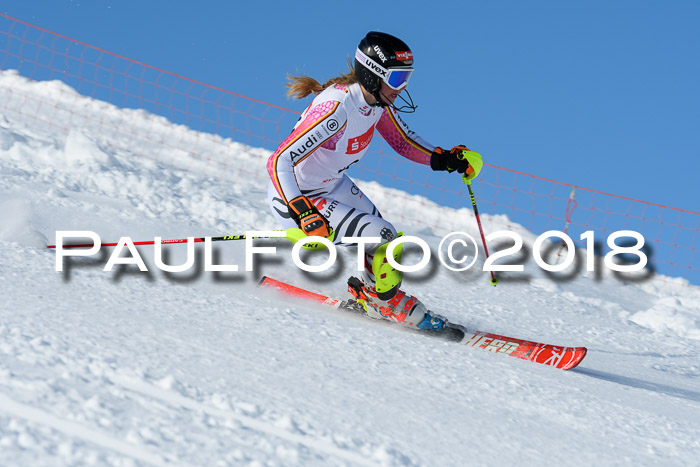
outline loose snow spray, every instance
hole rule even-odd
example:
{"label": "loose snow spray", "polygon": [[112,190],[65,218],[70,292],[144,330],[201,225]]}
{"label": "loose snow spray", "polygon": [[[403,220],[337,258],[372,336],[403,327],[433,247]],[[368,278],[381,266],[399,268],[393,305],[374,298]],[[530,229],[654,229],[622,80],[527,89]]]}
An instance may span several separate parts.
{"label": "loose snow spray", "polygon": [[[154,261],[157,268],[168,273],[186,272],[195,265],[194,243],[204,243],[204,271],[209,272],[239,272],[238,264],[213,264],[212,242],[224,240],[245,240],[245,272],[254,271],[255,255],[273,255],[277,253],[276,247],[255,245],[252,240],[284,238],[294,243],[292,250],[292,260],[299,269],[308,272],[325,272],[333,266],[337,258],[336,246],[331,239],[304,235],[299,229],[268,231],[249,231],[244,235],[217,237],[189,237],[185,239],[165,240],[156,236],[153,241],[134,242],[128,237],[121,237],[117,243],[102,243],[98,234],[92,231],[56,231],[56,244],[48,247],[56,249],[56,272],[63,272],[64,257],[83,257],[97,255],[102,247],[115,247],[103,270],[110,273],[115,265],[135,265],[143,272],[149,271],[135,245],[154,245]],[[605,267],[617,272],[634,273],[646,268],[648,257],[643,251],[644,237],[636,231],[624,230],[610,234],[606,240],[610,250],[604,257]],[[572,239],[562,231],[547,231],[539,236],[532,247],[532,255],[536,264],[546,272],[562,272],[580,259]],[[426,241],[416,236],[400,236],[388,243],[386,259],[391,266],[403,272],[417,272],[428,266],[432,255],[430,247]],[[438,250],[438,258],[442,265],[452,271],[466,271],[474,265],[479,254],[479,248],[474,238],[466,232],[453,232],[442,238]],[[507,238],[513,245],[488,256],[481,270],[491,272],[524,272],[524,264],[494,264],[497,260],[519,253],[523,246],[523,241],[519,234],[509,231],[496,231],[484,237],[488,243]],[[162,244],[187,243],[187,260],[181,265],[166,265],[162,257]],[[417,244],[422,251],[422,257],[416,265],[404,265],[395,261],[393,255],[394,250],[405,243]],[[357,269],[360,273],[364,268],[366,245],[382,243],[382,239],[378,237],[342,237],[340,243],[357,246]],[[563,262],[553,265],[546,262],[549,249],[544,242],[553,237],[559,239],[566,247],[567,253]],[[586,271],[595,271],[595,233],[588,230],[580,236],[585,245]],[[326,248],[330,254],[324,263],[316,265],[305,264],[300,255],[302,249],[318,251]],[[637,242],[631,246],[617,246],[617,239],[631,237]],[[90,238],[91,244],[67,244],[66,239]],[[455,246],[474,249],[472,255],[462,252],[456,253]],[[623,263],[616,262],[614,258],[619,255],[625,255]],[[129,251],[130,256],[121,257],[124,247]],[[634,262],[627,261],[630,255],[638,260]]]}

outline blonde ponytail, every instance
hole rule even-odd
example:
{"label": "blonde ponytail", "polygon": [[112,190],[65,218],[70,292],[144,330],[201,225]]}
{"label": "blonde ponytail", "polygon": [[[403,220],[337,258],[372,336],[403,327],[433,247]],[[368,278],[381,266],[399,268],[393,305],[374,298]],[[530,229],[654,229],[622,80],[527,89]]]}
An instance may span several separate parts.
{"label": "blonde ponytail", "polygon": [[316,95],[334,84],[349,85],[359,82],[351,63],[348,59],[349,72],[338,76],[329,80],[322,85],[316,80],[306,75],[296,76],[288,75],[288,82],[286,86],[288,89],[287,96],[298,99],[302,99],[310,95]]}

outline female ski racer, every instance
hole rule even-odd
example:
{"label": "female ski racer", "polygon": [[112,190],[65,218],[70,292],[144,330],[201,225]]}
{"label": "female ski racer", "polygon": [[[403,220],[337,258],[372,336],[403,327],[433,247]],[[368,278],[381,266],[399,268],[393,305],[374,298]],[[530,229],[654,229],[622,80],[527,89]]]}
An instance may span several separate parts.
{"label": "female ski racer", "polygon": [[[433,146],[408,129],[396,112],[416,109],[409,95],[403,107],[395,107],[394,102],[406,87],[413,71],[413,53],[403,41],[386,33],[370,32],[360,42],[355,53],[354,69],[322,85],[312,78],[305,76],[290,78],[288,95],[301,99],[312,94],[316,97],[302,114],[292,132],[269,158],[267,168],[271,179],[268,192],[268,198],[273,214],[284,228],[299,227],[308,235],[328,237],[339,245],[343,237],[378,237],[381,242],[365,245],[365,267],[361,280],[351,277],[348,283],[350,291],[371,317],[386,318],[414,327],[439,330],[445,325],[440,318],[429,315],[424,305],[417,299],[401,290],[402,273],[389,265],[386,259],[387,244],[398,236],[395,227],[383,218],[375,206],[344,172],[362,158],[376,131],[402,156],[438,171],[456,171],[470,178],[475,177],[481,165],[472,158],[477,154],[460,145],[448,150]],[[394,248],[394,259],[400,263],[401,250]]]}

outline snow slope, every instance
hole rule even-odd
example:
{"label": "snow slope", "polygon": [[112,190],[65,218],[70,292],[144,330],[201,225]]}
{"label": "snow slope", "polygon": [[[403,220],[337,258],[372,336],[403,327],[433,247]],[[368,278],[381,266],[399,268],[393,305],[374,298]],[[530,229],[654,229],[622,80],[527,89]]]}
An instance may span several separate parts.
{"label": "snow slope", "polygon": [[[589,354],[577,369],[566,372],[429,339],[394,327],[294,302],[254,288],[262,273],[332,295],[345,297],[345,279],[355,271],[354,254],[343,250],[330,276],[303,273],[291,264],[291,246],[277,240],[278,255],[260,260],[255,271],[245,273],[243,242],[216,243],[219,263],[240,265],[241,272],[205,273],[200,245],[195,269],[171,275],[154,268],[153,247],[138,247],[150,272],[131,266],[102,271],[111,248],[94,257],[68,260],[65,273],[55,272],[55,254],[44,246],[54,243],[56,230],[91,230],[110,242],[127,235],[136,240],[231,234],[277,228],[266,206],[264,165],[268,152],[221,139],[210,147],[202,142],[199,154],[235,159],[261,176],[241,177],[218,169],[175,148],[158,162],[143,156],[175,130],[166,120],[139,111],[125,110],[79,96],[60,82],[30,82],[12,72],[1,72],[0,81],[0,295],[0,465],[483,465],[487,464],[550,465],[696,465],[700,455],[700,292],[681,279],[659,278],[628,284],[607,274],[579,273],[570,281],[554,281],[532,267],[492,288],[484,272],[452,273],[434,261],[428,271],[407,276],[404,287],[452,321],[486,331],[555,344],[588,346]],[[359,183],[388,219],[393,219],[389,191],[374,183]],[[468,211],[432,207],[423,216],[460,216],[466,232],[477,233]],[[396,223],[399,229],[427,240],[435,252],[440,239],[424,226]],[[185,262],[185,246],[165,246],[168,265]],[[153,137],[153,147],[131,136],[145,127]],[[197,133],[179,128],[178,134],[197,140]],[[61,112],[92,117],[60,119]],[[104,133],[105,123],[123,131]]]}

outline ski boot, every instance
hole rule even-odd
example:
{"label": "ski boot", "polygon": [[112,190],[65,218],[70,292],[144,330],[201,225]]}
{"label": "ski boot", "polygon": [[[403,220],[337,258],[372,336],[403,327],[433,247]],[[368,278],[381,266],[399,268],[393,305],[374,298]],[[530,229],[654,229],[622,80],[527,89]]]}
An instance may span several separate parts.
{"label": "ski boot", "polygon": [[376,319],[388,319],[410,327],[424,330],[437,331],[442,331],[445,326],[445,321],[439,317],[431,315],[424,305],[416,298],[407,294],[396,286],[392,297],[378,292],[375,287],[366,287],[362,281],[354,276],[348,280],[348,290],[357,302],[362,306],[369,317]]}
{"label": "ski boot", "polygon": [[[363,307],[369,317],[389,319],[414,328],[438,331],[442,330],[445,324],[444,320],[431,315],[423,304],[416,298],[407,294],[399,289],[404,274],[390,265],[387,259],[387,251],[389,243],[384,243],[377,248],[371,260],[371,272],[376,282],[374,286],[366,286],[364,281],[351,277],[348,282],[348,290]],[[403,244],[399,244],[393,250],[393,258],[396,263],[400,263],[403,250]],[[397,238],[402,236],[402,233],[398,233]]]}

